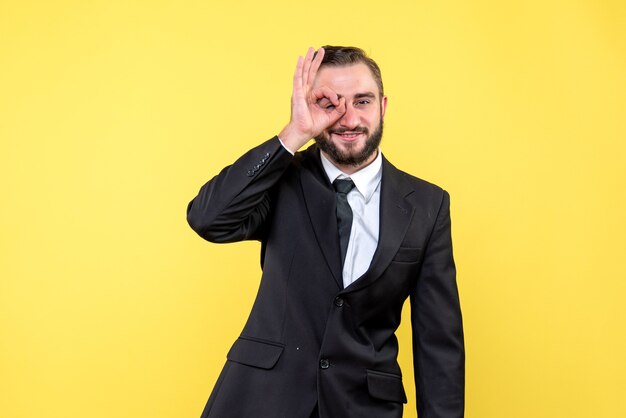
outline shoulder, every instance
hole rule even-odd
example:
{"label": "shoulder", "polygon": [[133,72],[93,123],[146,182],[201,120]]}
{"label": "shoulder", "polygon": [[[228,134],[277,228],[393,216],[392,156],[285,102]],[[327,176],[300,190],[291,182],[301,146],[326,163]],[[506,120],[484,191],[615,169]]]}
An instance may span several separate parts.
{"label": "shoulder", "polygon": [[445,199],[449,200],[449,196],[448,192],[438,185],[413,175],[397,168],[385,158],[383,158],[383,179],[396,183],[400,183],[406,194],[408,199],[417,199],[422,202],[427,201],[440,203]]}
{"label": "shoulder", "polygon": [[303,150],[296,152],[292,160],[290,169],[299,176],[303,172],[310,172],[315,178],[325,179],[324,171],[322,166],[318,148],[316,144],[314,144]]}

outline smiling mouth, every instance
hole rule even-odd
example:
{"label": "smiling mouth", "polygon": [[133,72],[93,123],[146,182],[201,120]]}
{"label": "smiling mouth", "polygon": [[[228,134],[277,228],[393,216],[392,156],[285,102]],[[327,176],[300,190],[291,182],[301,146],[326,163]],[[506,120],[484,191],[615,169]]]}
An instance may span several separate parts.
{"label": "smiling mouth", "polygon": [[347,131],[343,132],[332,132],[332,134],[336,136],[345,141],[351,141],[355,140],[361,136],[362,135],[364,135],[364,132],[360,131]]}

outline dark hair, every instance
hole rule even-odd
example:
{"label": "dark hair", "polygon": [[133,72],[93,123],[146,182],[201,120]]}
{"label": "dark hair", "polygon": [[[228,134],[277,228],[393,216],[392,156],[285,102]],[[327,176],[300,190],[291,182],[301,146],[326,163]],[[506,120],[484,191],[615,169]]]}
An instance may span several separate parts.
{"label": "dark hair", "polygon": [[370,70],[377,84],[381,98],[384,96],[383,83],[380,69],[376,62],[368,56],[364,50],[356,47],[333,46],[328,45],[323,46],[325,53],[320,67],[327,66],[347,66],[362,63],[366,65]]}

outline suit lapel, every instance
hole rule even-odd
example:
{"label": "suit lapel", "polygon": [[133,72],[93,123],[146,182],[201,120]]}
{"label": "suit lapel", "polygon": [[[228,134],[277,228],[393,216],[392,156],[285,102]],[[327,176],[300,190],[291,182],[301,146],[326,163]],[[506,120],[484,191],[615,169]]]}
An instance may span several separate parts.
{"label": "suit lapel", "polygon": [[347,293],[367,286],[380,277],[392,260],[403,240],[414,213],[415,209],[405,198],[413,192],[404,178],[402,173],[383,157],[383,170],[381,184],[379,237],[378,244],[369,268],[364,274],[345,289]]}
{"label": "suit lapel", "polygon": [[314,145],[308,148],[303,154],[301,177],[301,182],[304,198],[316,239],[331,273],[339,288],[343,288],[339,243],[337,229],[335,193],[321,165],[318,148]]}

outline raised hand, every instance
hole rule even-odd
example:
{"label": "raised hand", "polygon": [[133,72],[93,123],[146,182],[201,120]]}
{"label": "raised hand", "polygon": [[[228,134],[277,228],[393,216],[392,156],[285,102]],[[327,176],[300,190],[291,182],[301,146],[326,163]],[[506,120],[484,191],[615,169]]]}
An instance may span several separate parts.
{"label": "raised hand", "polygon": [[299,57],[293,79],[293,90],[291,102],[291,118],[289,123],[278,136],[285,146],[292,151],[296,151],[312,138],[318,135],[325,129],[334,124],[345,112],[345,99],[340,97],[327,86],[320,86],[313,89],[316,75],[324,55],[324,49],[320,48],[315,55],[314,48],[309,48],[305,57]]}

